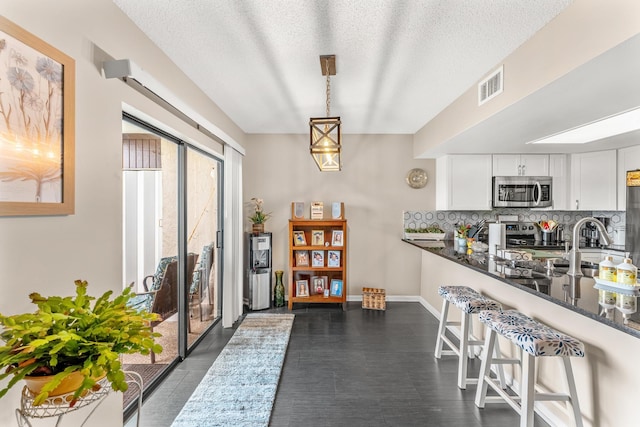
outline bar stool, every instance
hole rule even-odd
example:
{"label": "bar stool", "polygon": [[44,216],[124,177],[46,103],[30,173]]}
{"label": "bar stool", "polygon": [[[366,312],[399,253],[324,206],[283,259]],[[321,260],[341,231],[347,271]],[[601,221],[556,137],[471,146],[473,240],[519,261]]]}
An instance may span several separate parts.
{"label": "bar stool", "polygon": [[[473,289],[466,286],[440,286],[437,291],[443,299],[441,314],[435,351],[435,358],[439,359],[443,355],[457,355],[459,359],[458,368],[458,387],[465,390],[467,384],[474,384],[478,382],[478,378],[471,378],[467,376],[467,366],[468,358],[474,358],[473,346],[478,346],[482,347],[484,343],[473,336],[471,316],[484,310],[494,310],[501,311],[501,304],[483,296]],[[459,325],[461,328],[459,346],[455,345],[446,335],[446,330]],[[461,321],[447,321],[450,302],[462,311]],[[498,373],[501,384],[506,387],[503,368],[499,365]],[[445,343],[452,350],[442,350]],[[499,355],[499,347],[495,347],[496,356]]]}
{"label": "bar stool", "polygon": [[[504,401],[520,414],[520,427],[532,427],[534,416],[534,401],[568,401],[572,406],[576,426],[583,426],[570,357],[584,357],[584,344],[578,340],[542,324],[515,310],[508,310],[503,312],[484,311],[479,314],[480,321],[488,326],[485,342],[486,356],[482,361],[475,401],[476,406],[483,409],[485,402]],[[569,393],[535,393],[535,357],[553,356],[562,357]],[[512,396],[501,390],[492,378],[488,375],[491,364],[500,364],[511,363],[521,365],[521,383],[519,396]],[[491,350],[497,342],[497,333],[505,337],[520,348],[520,359],[493,358]],[[499,396],[486,397],[488,385],[493,388]]]}

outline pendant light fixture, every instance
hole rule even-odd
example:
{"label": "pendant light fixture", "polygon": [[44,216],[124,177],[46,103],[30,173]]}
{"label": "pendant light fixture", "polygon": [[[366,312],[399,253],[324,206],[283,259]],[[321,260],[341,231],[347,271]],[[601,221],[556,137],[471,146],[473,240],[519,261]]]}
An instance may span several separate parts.
{"label": "pendant light fixture", "polygon": [[340,117],[330,117],[330,76],[336,74],[335,55],[321,55],[320,58],[322,73],[326,78],[326,117],[322,118],[310,118],[310,153],[321,171],[341,171],[341,129],[340,131],[341,122]]}

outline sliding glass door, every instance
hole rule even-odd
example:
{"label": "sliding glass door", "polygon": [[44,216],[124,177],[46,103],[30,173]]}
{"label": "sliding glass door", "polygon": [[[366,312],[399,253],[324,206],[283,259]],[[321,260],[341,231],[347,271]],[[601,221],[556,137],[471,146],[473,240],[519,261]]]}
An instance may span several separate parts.
{"label": "sliding glass door", "polygon": [[[124,355],[122,361],[126,370],[134,370],[142,375],[146,389],[155,386],[169,368],[187,356],[188,351],[198,343],[198,339],[221,317],[221,250],[218,238],[221,234],[222,162],[211,155],[193,147],[165,132],[125,115],[123,122],[122,146],[123,164],[123,284],[135,289],[137,306],[156,313],[161,317],[152,327],[162,335],[157,341],[163,346],[163,353],[148,356]],[[125,410],[132,401],[127,391],[124,404]]]}

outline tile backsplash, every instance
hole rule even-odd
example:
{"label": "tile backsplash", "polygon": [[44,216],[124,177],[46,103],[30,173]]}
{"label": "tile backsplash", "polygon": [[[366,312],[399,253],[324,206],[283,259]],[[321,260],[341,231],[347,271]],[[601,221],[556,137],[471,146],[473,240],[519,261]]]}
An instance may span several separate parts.
{"label": "tile backsplash", "polygon": [[607,230],[612,237],[616,229],[625,228],[625,211],[562,211],[518,209],[495,209],[490,211],[403,211],[403,228],[424,228],[432,226],[438,226],[446,232],[446,239],[452,239],[456,224],[473,224],[479,221],[496,222],[499,215],[517,215],[519,222],[537,222],[543,220],[553,220],[564,226],[564,234],[566,239],[570,240],[573,227],[578,220],[587,217],[604,217],[609,219]]}

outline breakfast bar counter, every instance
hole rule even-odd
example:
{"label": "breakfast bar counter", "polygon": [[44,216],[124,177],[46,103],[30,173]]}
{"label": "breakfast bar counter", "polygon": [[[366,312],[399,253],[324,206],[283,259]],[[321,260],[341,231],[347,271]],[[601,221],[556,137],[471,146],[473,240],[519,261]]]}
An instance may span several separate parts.
{"label": "breakfast bar counter", "polygon": [[[483,295],[502,304],[504,309],[514,309],[550,327],[579,340],[585,345],[585,357],[572,360],[584,426],[614,427],[638,425],[636,390],[640,384],[640,371],[635,368],[635,360],[640,353],[640,320],[637,313],[630,315],[627,322],[616,308],[601,309],[598,300],[598,290],[594,288],[595,280],[589,276],[579,277],[568,276],[561,268],[548,269],[544,259],[519,263],[458,247],[451,241],[432,242],[428,241],[403,240],[420,251],[420,298],[423,305],[438,319],[442,301],[437,288],[442,285],[463,285],[471,287]],[[539,383],[552,392],[563,392],[567,387],[555,364],[545,359],[537,368]],[[566,407],[549,402],[538,402],[535,409],[550,425],[573,425],[572,415]],[[501,350],[506,357],[517,357],[518,349],[503,340]],[[484,325],[473,318],[473,329],[477,337],[483,337]],[[562,253],[544,254],[561,260]],[[519,378],[510,379],[517,388]],[[452,321],[460,315],[454,310]]]}
{"label": "breakfast bar counter", "polygon": [[475,252],[465,248],[460,248],[451,241],[434,241],[404,240],[405,242],[446,259],[479,272],[528,293],[533,298],[541,298],[606,325],[640,338],[640,313],[636,312],[624,318],[623,314],[615,308],[600,306],[598,300],[598,290],[594,288],[595,280],[591,277],[576,277],[565,274],[559,269],[549,269],[543,259],[536,259],[529,261],[514,261],[504,260],[484,252]]}

